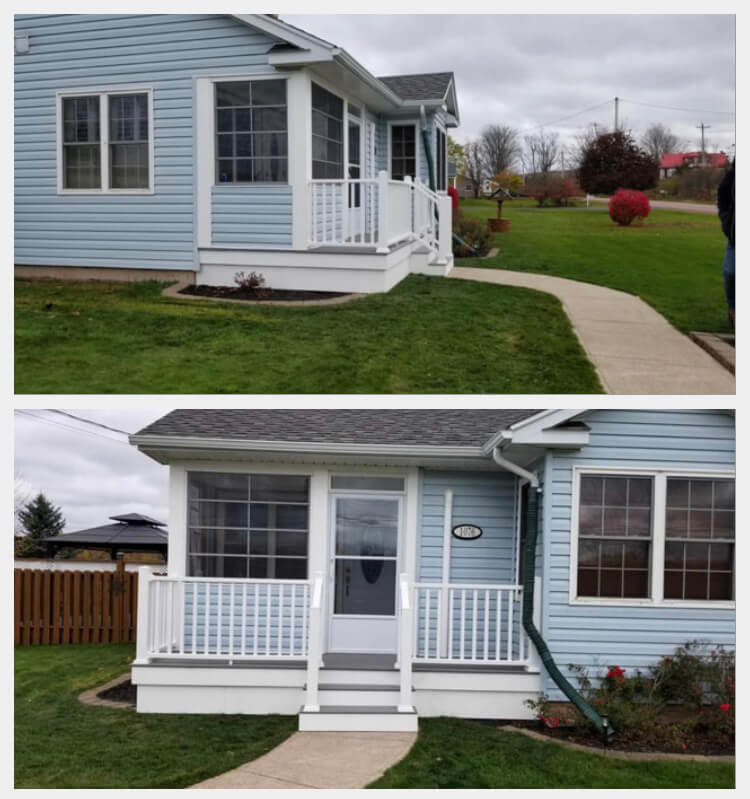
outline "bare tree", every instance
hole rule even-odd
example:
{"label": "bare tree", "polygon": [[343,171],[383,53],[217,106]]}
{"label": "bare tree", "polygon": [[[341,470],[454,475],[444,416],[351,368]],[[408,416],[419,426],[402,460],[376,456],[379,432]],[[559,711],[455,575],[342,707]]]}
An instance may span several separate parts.
{"label": "bare tree", "polygon": [[584,154],[600,133],[608,132],[602,127],[592,123],[582,132],[573,136],[572,140],[565,146],[565,157],[566,165],[571,169],[578,169]]}
{"label": "bare tree", "polygon": [[659,161],[665,153],[679,152],[683,146],[683,142],[671,130],[661,123],[653,123],[646,131],[642,137],[640,144],[655,160]]}
{"label": "bare tree", "polygon": [[494,175],[511,168],[515,163],[520,153],[520,149],[518,141],[518,134],[513,127],[493,124],[485,127],[480,135],[481,147],[485,172],[490,175]]}
{"label": "bare tree", "polygon": [[542,130],[538,133],[524,136],[524,164],[527,174],[536,175],[544,175],[550,172],[560,157],[561,151],[558,134]]}
{"label": "bare tree", "polygon": [[463,174],[465,178],[470,184],[475,198],[479,197],[485,173],[482,147],[482,142],[479,140],[472,140],[467,142],[464,148],[464,155],[465,161]]}

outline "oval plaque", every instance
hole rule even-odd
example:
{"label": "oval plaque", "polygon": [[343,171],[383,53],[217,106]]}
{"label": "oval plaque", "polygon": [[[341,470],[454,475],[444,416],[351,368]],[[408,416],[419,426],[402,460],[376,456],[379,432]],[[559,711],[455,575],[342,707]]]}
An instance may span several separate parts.
{"label": "oval plaque", "polygon": [[463,524],[453,527],[452,532],[453,536],[462,540],[474,540],[480,537],[483,531],[479,526],[471,524]]}

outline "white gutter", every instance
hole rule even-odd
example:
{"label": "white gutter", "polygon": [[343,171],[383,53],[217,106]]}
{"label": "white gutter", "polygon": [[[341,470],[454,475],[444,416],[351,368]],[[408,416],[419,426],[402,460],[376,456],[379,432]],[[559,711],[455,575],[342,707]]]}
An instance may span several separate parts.
{"label": "white gutter", "polygon": [[539,480],[536,474],[528,471],[511,461],[502,456],[499,445],[492,450],[492,457],[495,463],[502,468],[528,481],[532,487],[539,491],[540,487]]}

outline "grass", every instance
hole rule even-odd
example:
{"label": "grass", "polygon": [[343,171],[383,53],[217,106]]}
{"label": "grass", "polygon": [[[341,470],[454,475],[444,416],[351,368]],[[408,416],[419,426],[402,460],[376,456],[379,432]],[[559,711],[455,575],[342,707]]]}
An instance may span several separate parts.
{"label": "grass", "polygon": [[488,724],[457,719],[420,719],[420,730],[417,741],[408,755],[369,787],[376,788],[475,789],[488,788],[623,788],[632,789],[655,788],[734,788],[734,765],[727,763],[702,763],[687,761],[630,761],[616,760],[569,750],[555,743],[537,742],[517,733],[501,731]]}
{"label": "grass", "polygon": [[86,645],[17,647],[15,653],[15,788],[182,788],[236,767],[265,753],[293,733],[298,725],[294,716],[186,715],[139,715],[133,710],[86,706],[77,701],[78,694],[126,672],[134,653],[134,645]]}
{"label": "grass", "polygon": [[[459,265],[507,269],[566,277],[619,289],[639,296],[684,332],[695,330],[725,332],[729,331],[721,270],[725,241],[717,219],[713,216],[673,210],[653,210],[642,225],[619,227],[610,220],[605,206],[560,209],[552,208],[536,209],[528,200],[504,202],[503,215],[511,221],[511,233],[496,235],[496,241],[501,250],[498,256],[490,260],[460,259]],[[461,208],[465,214],[478,217],[496,216],[496,202],[486,200],[461,200]]]}
{"label": "grass", "polygon": [[340,306],[311,308],[259,307],[168,299],[161,296],[162,283],[117,284],[113,283],[17,280],[15,287],[15,391],[19,393],[593,393],[602,391],[593,368],[586,358],[558,301],[549,295],[524,289],[412,275],[387,294],[375,295]]}

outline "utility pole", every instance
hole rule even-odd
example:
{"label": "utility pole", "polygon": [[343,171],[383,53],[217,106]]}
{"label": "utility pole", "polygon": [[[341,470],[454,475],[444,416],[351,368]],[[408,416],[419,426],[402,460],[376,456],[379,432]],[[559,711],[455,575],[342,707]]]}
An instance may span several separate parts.
{"label": "utility pole", "polygon": [[614,129],[616,133],[619,128],[619,97],[614,97]]}
{"label": "utility pole", "polygon": [[706,125],[702,122],[696,127],[701,130],[701,165],[705,165],[705,130],[710,129],[711,125]]}

